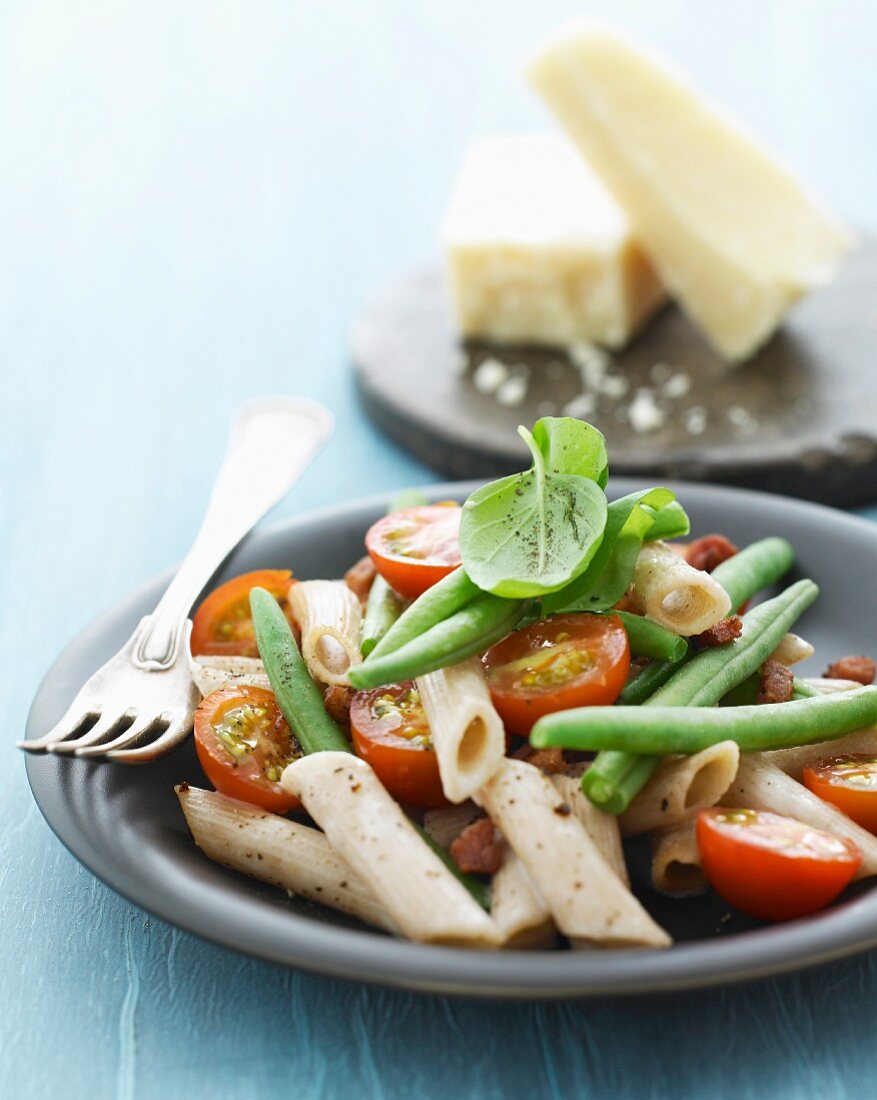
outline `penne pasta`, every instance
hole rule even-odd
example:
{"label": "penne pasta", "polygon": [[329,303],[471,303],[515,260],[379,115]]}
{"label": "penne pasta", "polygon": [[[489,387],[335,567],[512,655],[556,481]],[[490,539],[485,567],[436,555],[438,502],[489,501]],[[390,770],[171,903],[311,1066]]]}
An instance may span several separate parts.
{"label": "penne pasta", "polygon": [[877,755],[877,729],[865,729],[834,740],[814,744],[764,752],[752,755],[767,764],[775,766],[796,780],[800,781],[805,767],[824,757],[834,757],[851,753],[858,754]]}
{"label": "penne pasta", "polygon": [[496,947],[502,939],[493,921],[418,835],[412,823],[382,785],[366,762],[346,752],[324,751],[300,758],[285,768],[280,784],[297,796],[326,835],[336,852],[356,871],[394,923],[410,939],[425,942]]}
{"label": "penne pasta", "polygon": [[503,945],[507,947],[520,948],[548,947],[557,939],[557,932],[550,911],[529,876],[522,862],[512,849],[506,845],[502,865],[493,877],[491,885],[491,916],[503,937]]}
{"label": "penne pasta", "polygon": [[362,662],[359,641],[362,616],[362,607],[358,598],[344,582],[318,580],[295,583],[290,587],[289,596],[290,607],[302,633],[302,655],[312,677],[323,684],[347,685],[350,668]]}
{"label": "penne pasta", "polygon": [[722,799],[722,805],[773,812],[791,817],[813,827],[853,841],[862,853],[862,863],[856,877],[861,878],[877,874],[877,838],[858,825],[830,804],[819,798],[776,766],[761,759],[759,754],[743,754],[736,778]]}
{"label": "penne pasta", "polygon": [[691,755],[665,758],[641,792],[634,799],[629,807],[620,817],[620,828],[622,836],[631,836],[680,824],[695,811],[718,803],[736,775],[740,756],[738,746],[732,741],[723,741]]}
{"label": "penne pasta", "polygon": [[423,829],[437,845],[445,850],[449,850],[454,840],[482,811],[471,799],[462,803],[425,811],[423,818]]}
{"label": "penne pasta", "polygon": [[604,859],[625,885],[630,886],[629,876],[622,845],[618,820],[617,816],[605,813],[595,806],[581,789],[580,779],[571,775],[553,775],[551,780],[563,801],[570,805],[574,813],[582,823]]}
{"label": "penne pasta", "polygon": [[789,667],[813,656],[815,649],[810,643],[796,634],[788,632],[781,640],[769,658]]}
{"label": "penne pasta", "polygon": [[548,907],[559,929],[576,946],[669,946],[671,939],[653,920],[610,867],[578,818],[561,798],[550,779],[538,769],[521,761],[506,759],[475,799],[485,808],[523,864],[534,885]]}
{"label": "penne pasta", "polygon": [[445,797],[457,804],[468,799],[490,778],[505,757],[505,730],[490,697],[482,664],[479,658],[473,657],[464,662],[418,677],[416,683],[429,724]]}
{"label": "penne pasta", "polygon": [[680,824],[654,834],[651,873],[652,886],[661,894],[678,897],[686,897],[704,893],[708,888],[708,882],[701,868],[699,851],[696,834],[696,820],[692,817]]}
{"label": "penne pasta", "polygon": [[190,669],[193,681],[203,697],[225,688],[246,685],[261,687],[270,690],[271,686],[262,662],[257,658],[238,656],[199,656],[190,660]]}
{"label": "penne pasta", "polygon": [[856,690],[862,687],[861,683],[857,681],[842,679],[822,677],[813,677],[811,678],[806,678],[802,681],[809,686],[823,693],[830,694],[838,692]]}
{"label": "penne pasta", "polygon": [[727,615],[731,609],[731,599],[718,582],[708,573],[695,569],[662,541],[646,543],[639,554],[634,573],[634,596],[648,618],[683,636],[692,636],[705,631]]}
{"label": "penne pasta", "polygon": [[194,842],[209,858],[234,870],[315,902],[324,904],[391,932],[397,930],[366,884],[334,850],[325,835],[317,830],[217,793],[181,784],[175,788]]}

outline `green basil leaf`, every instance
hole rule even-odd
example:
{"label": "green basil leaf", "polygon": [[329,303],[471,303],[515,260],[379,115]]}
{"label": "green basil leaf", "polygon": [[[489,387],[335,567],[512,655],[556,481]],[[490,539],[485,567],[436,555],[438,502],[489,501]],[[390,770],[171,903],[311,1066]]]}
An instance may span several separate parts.
{"label": "green basil leaf", "polygon": [[543,599],[542,608],[545,615],[576,611],[599,611],[613,607],[628,589],[632,580],[637,557],[644,541],[666,508],[674,508],[667,521],[659,523],[662,530],[674,530],[687,525],[687,515],[674,507],[675,495],[667,488],[653,488],[628,495],[609,504],[603,541],[586,571],[562,590],[554,592]]}
{"label": "green basil leaf", "polygon": [[595,480],[604,489],[608,479],[608,456],[605,439],[601,432],[586,422],[572,417],[543,417],[534,424],[532,435],[544,458],[547,471],[556,474],[570,474]]}
{"label": "green basil leaf", "polygon": [[[607,506],[606,495],[594,479],[568,470],[595,470],[600,464],[599,446],[589,452],[584,444],[587,433],[568,429],[564,419],[557,430],[549,425],[540,430],[542,447],[526,428],[518,429],[533,453],[533,465],[529,471],[504,478],[476,490],[464,504],[460,529],[461,556],[466,573],[483,590],[503,597],[522,598],[544,595],[566,585],[586,568],[599,547],[606,522]],[[553,457],[553,466],[545,459]]]}

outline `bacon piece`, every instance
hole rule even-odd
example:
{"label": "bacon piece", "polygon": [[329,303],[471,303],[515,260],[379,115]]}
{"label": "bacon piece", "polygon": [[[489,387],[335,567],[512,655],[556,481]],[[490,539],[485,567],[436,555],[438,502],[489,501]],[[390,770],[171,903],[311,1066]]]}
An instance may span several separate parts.
{"label": "bacon piece", "polygon": [[360,600],[362,604],[366,604],[371,587],[376,575],[376,569],[370,557],[366,555],[357,561],[344,575],[344,580],[346,584]]}
{"label": "bacon piece", "polygon": [[741,636],[742,631],[742,620],[737,616],[732,616],[721,620],[708,629],[693,638],[699,647],[707,648],[726,644]]}
{"label": "bacon piece", "polygon": [[549,774],[560,774],[566,771],[568,765],[563,750],[559,748],[533,749],[529,745],[525,745],[513,754],[514,758],[521,760],[536,767]]}
{"label": "bacon piece", "polygon": [[325,689],[324,698],[324,706],[331,718],[348,729],[350,725],[350,707],[355,692],[353,688],[341,685],[330,685]]}
{"label": "bacon piece", "polygon": [[485,816],[479,818],[467,826],[456,838],[451,845],[450,853],[461,873],[486,874],[493,874],[500,869],[502,861],[502,852],[501,837],[490,818]]}
{"label": "bacon piece", "polygon": [[842,658],[829,666],[824,675],[829,678],[855,681],[864,685],[872,684],[877,674],[877,663],[869,657],[862,655],[850,655]]}
{"label": "bacon piece", "polygon": [[738,547],[724,536],[719,534],[711,534],[695,540],[686,547],[684,556],[688,564],[695,568],[710,573],[720,564],[738,553]]}
{"label": "bacon piece", "polygon": [[770,704],[788,702],[792,697],[794,681],[794,674],[789,668],[769,658],[764,664],[762,668],[760,688],[756,698],[756,704]]}

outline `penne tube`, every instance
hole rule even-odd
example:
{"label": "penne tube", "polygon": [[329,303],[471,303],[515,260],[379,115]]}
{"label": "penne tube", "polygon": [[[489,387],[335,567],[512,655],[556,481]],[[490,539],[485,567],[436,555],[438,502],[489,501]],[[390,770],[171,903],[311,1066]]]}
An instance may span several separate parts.
{"label": "penne tube", "polygon": [[739,747],[732,741],[723,741],[691,755],[665,758],[648,782],[620,818],[621,836],[631,836],[680,824],[695,811],[718,803],[735,777],[740,757]]}
{"label": "penne tube", "polygon": [[610,867],[576,815],[562,799],[550,779],[538,769],[522,761],[507,759],[479,792],[476,800],[484,807],[523,864],[538,893],[542,896],[559,930],[576,946],[633,946],[666,947],[671,943],[670,937],[653,920]]}
{"label": "penne tube", "polygon": [[445,850],[449,850],[456,837],[476,818],[481,815],[481,810],[473,801],[469,800],[462,803],[425,811],[423,818],[423,829],[437,845]]}
{"label": "penne tube", "polygon": [[708,888],[708,882],[701,868],[699,848],[697,843],[695,818],[691,817],[680,824],[654,834],[651,870],[652,885],[661,894],[677,897],[688,897],[704,893]]}
{"label": "penne tube", "polygon": [[473,657],[461,663],[417,677],[416,683],[429,725],[445,796],[453,803],[460,803],[470,798],[495,773],[505,756],[505,729],[488,692],[483,666],[479,658]]}
{"label": "penne tube", "polygon": [[190,659],[190,669],[193,681],[203,697],[221,689],[245,685],[261,687],[271,691],[271,686],[261,660],[257,658],[237,656],[201,656]]}
{"label": "penne tube", "polygon": [[872,728],[858,731],[837,739],[814,744],[751,754],[766,764],[773,765],[794,779],[800,781],[805,767],[821,758],[855,754],[877,755],[877,730]]}
{"label": "penne tube", "polygon": [[551,946],[557,938],[556,927],[546,904],[532,882],[523,864],[511,848],[506,845],[502,865],[491,881],[491,916],[503,937],[503,946],[514,948],[534,948]]}
{"label": "penne tube", "polygon": [[629,887],[630,881],[621,841],[618,817],[601,811],[582,791],[580,779],[570,775],[552,775],[551,780],[564,802],[570,805],[573,812],[582,823],[604,859],[625,885]]}
{"label": "penne tube", "polygon": [[756,810],[769,811],[785,815],[832,834],[852,840],[862,853],[862,862],[856,877],[861,878],[877,874],[877,838],[855,823],[833,806],[819,798],[777,767],[759,758],[761,754],[743,754],[736,778],[722,799],[722,805]]}
{"label": "penne tube", "polygon": [[217,793],[181,784],[175,788],[190,831],[197,846],[211,859],[241,873],[286,890],[288,894],[300,896],[354,916],[369,924],[395,933],[396,928],[365,883],[333,849],[325,835],[317,830]]}
{"label": "penne tube", "polygon": [[305,756],[287,766],[281,778],[281,786],[295,794],[324,832],[333,848],[367,885],[385,912],[407,938],[423,942],[496,947],[502,939],[493,921],[418,834],[410,820],[378,780],[369,764],[347,752],[326,751]]}
{"label": "penne tube", "polygon": [[789,632],[782,638],[769,658],[789,667],[813,656],[815,649],[809,642],[794,633]]}
{"label": "penne tube", "polygon": [[845,691],[857,690],[863,686],[860,682],[851,680],[821,677],[813,677],[802,680],[805,684],[823,693],[828,694]]}
{"label": "penne tube", "polygon": [[295,583],[289,589],[290,608],[302,632],[302,655],[312,678],[325,684],[347,685],[350,669],[361,662],[359,637],[362,617],[362,607],[358,598],[344,582],[318,580]]}
{"label": "penne tube", "polygon": [[731,609],[730,597],[716,580],[708,573],[695,569],[662,541],[646,543],[638,555],[634,575],[634,594],[646,617],[683,636],[691,636],[703,632],[728,615]]}

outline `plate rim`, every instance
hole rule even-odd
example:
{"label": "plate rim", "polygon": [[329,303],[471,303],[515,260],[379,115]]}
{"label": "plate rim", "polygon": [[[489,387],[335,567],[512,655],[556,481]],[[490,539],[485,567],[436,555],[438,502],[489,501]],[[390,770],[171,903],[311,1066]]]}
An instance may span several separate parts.
{"label": "plate rim", "polygon": [[[232,906],[254,921],[242,937],[239,922],[227,919],[229,893],[224,878],[194,884],[191,890],[153,889],[136,874],[124,874],[70,819],[53,777],[61,765],[69,773],[78,767],[84,775],[112,766],[49,756],[26,755],[25,765],[32,796],[51,830],[78,861],[116,893],[161,920],[238,953],[339,978],[416,991],[486,998],[536,999],[644,995],[744,982],[823,964],[877,946],[877,891],[872,889],[824,913],[783,925],[768,926],[722,938],[692,941],[664,951],[635,949],[613,952],[576,953],[552,951],[489,952],[410,943],[371,930],[336,926],[275,906],[264,906],[255,891],[233,891]],[[821,514],[824,519],[877,541],[877,524],[822,505],[766,493],[706,483],[666,482],[682,495],[718,495],[739,504],[781,508],[789,514]],[[171,579],[173,568],[158,574],[103,611],[65,645],[42,678],[27,717],[28,737],[41,698],[76,650],[98,638],[126,607]],[[355,499],[261,526],[252,538],[271,535],[286,540],[311,525],[331,523],[355,511],[379,511],[394,494],[388,492]],[[466,493],[483,480],[431,483],[422,490],[432,500]],[[639,478],[619,477],[611,480],[611,489],[628,493],[640,484]],[[223,898],[222,920],[210,900]]]}

